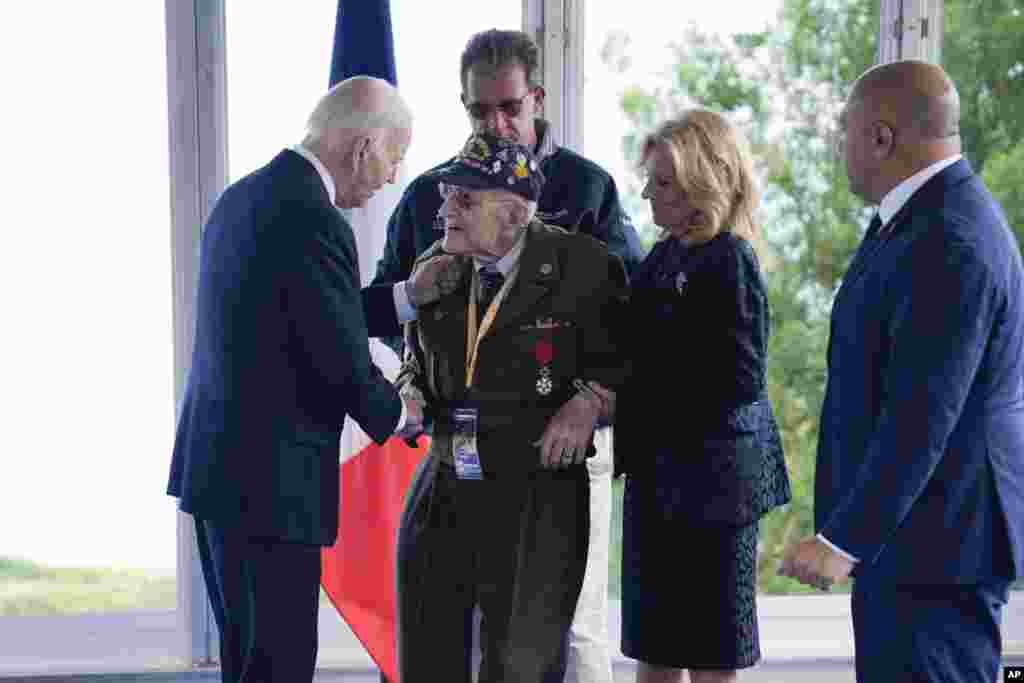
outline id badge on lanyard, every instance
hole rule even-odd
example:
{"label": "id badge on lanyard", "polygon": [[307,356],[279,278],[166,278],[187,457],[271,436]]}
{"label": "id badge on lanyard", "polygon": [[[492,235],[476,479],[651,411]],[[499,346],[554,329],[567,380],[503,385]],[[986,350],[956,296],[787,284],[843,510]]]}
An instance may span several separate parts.
{"label": "id badge on lanyard", "polygon": [[483,480],[477,445],[478,412],[476,408],[458,408],[453,411],[453,453],[457,478],[461,480]]}
{"label": "id badge on lanyard", "polygon": [[[479,416],[478,409],[471,407],[455,408],[452,413],[453,425],[453,452],[457,478],[461,480],[479,480],[483,479],[477,443],[478,420]],[[506,277],[506,281],[489,307],[478,330],[477,317],[476,280],[471,288],[467,320],[466,389],[472,388],[480,340],[489,329],[501,304],[518,272],[518,264]]]}

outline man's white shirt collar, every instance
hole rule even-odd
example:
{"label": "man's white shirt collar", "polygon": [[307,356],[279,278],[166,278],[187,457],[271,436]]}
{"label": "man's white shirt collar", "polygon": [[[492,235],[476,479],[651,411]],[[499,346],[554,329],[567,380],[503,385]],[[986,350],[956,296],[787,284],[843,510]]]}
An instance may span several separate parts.
{"label": "man's white shirt collar", "polygon": [[334,181],[325,165],[319,159],[314,153],[300,144],[295,144],[290,149],[304,158],[311,163],[320,176],[329,197],[331,204],[334,205],[336,194],[336,189]]}
{"label": "man's white shirt collar", "polygon": [[909,177],[887,193],[879,205],[878,213],[884,227],[889,222],[918,189],[933,177],[943,170],[961,159],[962,155],[958,154],[934,163]]}

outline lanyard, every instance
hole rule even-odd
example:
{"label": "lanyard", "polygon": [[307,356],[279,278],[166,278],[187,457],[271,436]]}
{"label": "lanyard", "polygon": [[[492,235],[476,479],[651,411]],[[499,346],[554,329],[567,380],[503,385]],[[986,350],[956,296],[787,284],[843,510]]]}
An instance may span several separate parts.
{"label": "lanyard", "polygon": [[502,287],[493,299],[486,312],[478,330],[477,325],[477,292],[480,284],[478,270],[474,269],[474,275],[471,287],[467,317],[467,341],[466,372],[465,384],[467,389],[472,387],[478,355],[479,344],[481,339],[489,330],[505,297],[516,277],[519,265],[517,262],[505,279]]}

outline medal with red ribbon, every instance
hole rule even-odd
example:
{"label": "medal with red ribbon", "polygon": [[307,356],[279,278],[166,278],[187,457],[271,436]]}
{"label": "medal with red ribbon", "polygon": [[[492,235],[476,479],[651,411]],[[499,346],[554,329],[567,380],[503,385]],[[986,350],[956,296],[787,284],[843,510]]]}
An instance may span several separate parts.
{"label": "medal with red ribbon", "polygon": [[543,396],[549,395],[553,388],[553,383],[551,377],[551,369],[550,365],[554,356],[554,346],[550,336],[545,336],[538,340],[534,346],[534,355],[537,362],[539,375],[536,385],[537,393]]}

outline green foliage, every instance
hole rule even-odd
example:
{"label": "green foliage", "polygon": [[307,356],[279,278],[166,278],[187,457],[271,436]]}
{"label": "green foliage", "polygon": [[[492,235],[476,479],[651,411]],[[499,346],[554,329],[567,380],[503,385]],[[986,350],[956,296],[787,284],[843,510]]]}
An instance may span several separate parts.
{"label": "green foliage", "polygon": [[[775,25],[761,33],[722,37],[703,33],[693,24],[684,28],[673,50],[675,58],[656,87],[630,86],[619,101],[633,128],[622,139],[626,159],[635,162],[643,135],[661,121],[688,107],[699,106],[725,113],[749,139],[762,191],[762,221],[767,256],[764,260],[774,328],[769,349],[769,393],[780,424],[794,495],[792,503],[766,516],[761,525],[759,587],[762,592],[804,592],[797,584],[774,573],[785,546],[813,532],[813,482],[819,411],[823,397],[828,326],[832,298],[860,240],[870,212],[849,191],[845,166],[836,151],[838,116],[852,82],[876,61],[880,6],[877,0],[783,0]],[[1024,0],[945,0],[943,60],[961,95],[961,134],[966,155],[1002,205],[1020,241],[1024,235]],[[622,74],[630,66],[629,37],[619,32],[607,41],[602,56]],[[639,196],[639,184],[624,184],[625,206],[637,215],[645,203]],[[644,245],[649,247],[658,228],[649,224],[639,226]]]}
{"label": "green foliage", "polygon": [[976,170],[982,171],[992,156],[1017,144],[1024,138],[1024,23],[1024,0],[946,0],[944,22],[943,62],[958,87],[962,112],[960,129],[964,150]]}
{"label": "green foliage", "polygon": [[0,616],[60,615],[140,609],[174,609],[176,602],[176,582],[173,574],[123,569],[50,567],[19,558],[0,557]]}
{"label": "green foliage", "polygon": [[46,575],[47,570],[36,563],[24,559],[9,557],[0,557],[0,581],[41,579]]}
{"label": "green foliage", "polygon": [[1024,245],[1024,141],[1020,141],[1011,149],[993,154],[982,173],[985,184],[1000,203],[1011,227],[1014,231],[1020,245]]}

